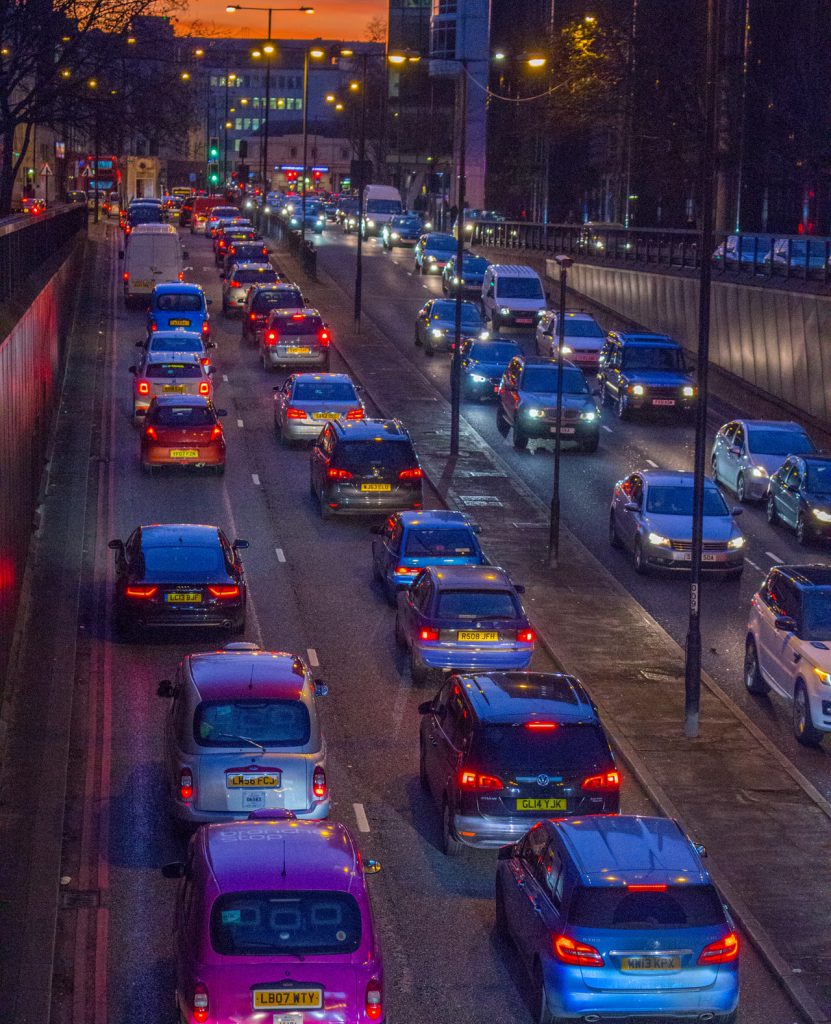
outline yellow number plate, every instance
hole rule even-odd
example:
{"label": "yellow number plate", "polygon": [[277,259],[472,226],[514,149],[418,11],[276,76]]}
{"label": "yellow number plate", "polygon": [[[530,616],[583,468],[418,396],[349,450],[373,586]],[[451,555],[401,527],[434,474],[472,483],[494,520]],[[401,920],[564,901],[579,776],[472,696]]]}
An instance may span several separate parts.
{"label": "yellow number plate", "polygon": [[360,488],[362,492],[390,492],[392,488],[391,484],[376,483],[363,483]]}
{"label": "yellow number plate", "polygon": [[201,603],[203,595],[198,592],[172,592],[165,595],[166,602],[171,603]]}
{"label": "yellow number plate", "polygon": [[191,322],[189,319],[171,319],[169,323],[171,327],[185,327],[190,326]]}
{"label": "yellow number plate", "polygon": [[332,412],[318,412],[312,414],[312,418],[319,420],[333,420],[338,418],[339,414]]}
{"label": "yellow number plate", "polygon": [[195,459],[199,457],[199,451],[192,449],[171,449],[169,454],[171,458],[182,459]]}
{"label": "yellow number plate", "polygon": [[253,1006],[254,1010],[278,1007],[294,1007],[308,1009],[321,1009],[323,1005],[323,994],[321,989],[308,989],[274,989],[253,991]]}
{"label": "yellow number plate", "polygon": [[227,777],[227,784],[228,788],[280,788],[281,780],[279,775],[252,773],[244,774],[232,774]]}
{"label": "yellow number plate", "polygon": [[567,809],[567,801],[563,798],[520,798],[516,800],[517,810],[528,811],[563,811]]}
{"label": "yellow number plate", "polygon": [[163,393],[185,393],[185,385],[167,385],[163,385]]}
{"label": "yellow number plate", "polygon": [[457,640],[461,642],[495,642],[499,640],[499,633],[488,631],[457,631]]}
{"label": "yellow number plate", "polygon": [[644,956],[624,957],[621,961],[621,970],[626,971],[656,971],[679,970],[681,965],[679,956],[643,955]]}
{"label": "yellow number plate", "polygon": [[137,280],[133,282],[135,288],[151,288],[152,282],[148,280]]}
{"label": "yellow number plate", "polygon": [[296,346],[287,346],[286,350],[288,354],[309,354],[312,350],[308,347]]}

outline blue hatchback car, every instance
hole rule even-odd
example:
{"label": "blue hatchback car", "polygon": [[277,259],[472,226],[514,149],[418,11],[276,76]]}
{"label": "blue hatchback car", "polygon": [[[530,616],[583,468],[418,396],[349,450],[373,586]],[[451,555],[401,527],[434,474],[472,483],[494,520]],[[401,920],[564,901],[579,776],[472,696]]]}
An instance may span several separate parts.
{"label": "blue hatchback car", "polygon": [[390,602],[395,604],[397,589],[409,587],[422,568],[428,565],[476,565],[488,564],[477,539],[478,528],[462,512],[445,510],[395,513],[377,531],[372,543],[373,575],[376,581],[383,584]]}
{"label": "blue hatchback car", "polygon": [[200,334],[204,341],[209,340],[211,334],[210,319],[207,307],[209,303],[201,287],[197,284],[178,282],[171,282],[157,285],[152,291],[147,317],[147,326],[148,336],[158,331],[174,331],[178,330]]}
{"label": "blue hatchback car", "polygon": [[722,1024],[735,1022],[739,998],[739,940],[729,915],[693,843],[671,819],[615,815],[546,820],[533,827],[521,841],[500,851],[496,880],[496,929],[514,942],[532,980],[537,1008],[536,1020],[549,1024],[583,1021],[634,1020],[711,1021]]}
{"label": "blue hatchback car", "polygon": [[528,667],[534,651],[536,637],[518,595],[523,588],[515,586],[504,569],[486,565],[458,565],[454,566],[426,566],[415,579],[411,587],[398,593],[395,633],[397,643],[408,650],[412,680],[417,686],[426,683],[431,675],[457,671],[467,672],[520,670]]}

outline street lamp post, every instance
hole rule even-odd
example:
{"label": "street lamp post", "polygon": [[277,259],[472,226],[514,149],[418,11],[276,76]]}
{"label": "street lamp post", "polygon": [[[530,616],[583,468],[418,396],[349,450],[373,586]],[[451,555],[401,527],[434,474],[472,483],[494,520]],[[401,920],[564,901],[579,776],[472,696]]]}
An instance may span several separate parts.
{"label": "street lamp post", "polygon": [[354,294],[354,321],[356,329],[360,332],[362,304],[362,249],[363,227],[363,195],[365,186],[364,175],[366,132],[366,103],[367,81],[367,65],[368,53],[362,52],[361,103],[360,126],[358,157],[358,204],[356,254],[356,272]]}
{"label": "street lamp post", "polygon": [[460,415],[461,395],[461,344],[463,259],[465,242],[464,232],[466,192],[467,92],[467,61],[462,59],[459,76],[460,102],[460,126],[457,200],[458,212],[456,224],[457,232],[456,276],[458,280],[455,299],[455,327],[451,369],[451,416],[450,455],[454,458],[459,452]]}
{"label": "street lamp post", "polygon": [[557,255],[555,260],[560,269],[560,287],[557,344],[557,381],[554,459],[549,524],[549,539],[545,566],[557,568],[559,561],[560,511],[560,468],[563,391],[563,351],[568,270],[573,265],[573,259],[565,255]]}

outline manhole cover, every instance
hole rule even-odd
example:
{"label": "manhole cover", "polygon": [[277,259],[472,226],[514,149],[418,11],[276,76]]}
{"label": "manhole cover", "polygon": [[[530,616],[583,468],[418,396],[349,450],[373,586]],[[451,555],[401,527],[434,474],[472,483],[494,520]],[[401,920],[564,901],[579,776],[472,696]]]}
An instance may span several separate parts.
{"label": "manhole cover", "polygon": [[498,497],[493,495],[459,495],[458,498],[466,507],[502,507],[502,502]]}

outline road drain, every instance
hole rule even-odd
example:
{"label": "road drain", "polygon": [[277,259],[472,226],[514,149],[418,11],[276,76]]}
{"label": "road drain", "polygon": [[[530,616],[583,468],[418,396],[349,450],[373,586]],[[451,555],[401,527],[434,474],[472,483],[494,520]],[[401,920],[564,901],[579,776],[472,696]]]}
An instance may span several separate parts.
{"label": "road drain", "polygon": [[101,902],[101,894],[100,890],[79,891],[75,890],[63,891],[61,897],[61,904],[63,909],[95,909],[99,907]]}

